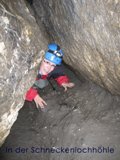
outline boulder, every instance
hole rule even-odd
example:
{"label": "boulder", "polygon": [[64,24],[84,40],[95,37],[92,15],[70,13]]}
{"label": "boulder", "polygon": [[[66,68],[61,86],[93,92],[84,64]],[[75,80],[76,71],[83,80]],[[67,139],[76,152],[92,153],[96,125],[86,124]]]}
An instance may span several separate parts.
{"label": "boulder", "polygon": [[0,85],[0,122],[0,145],[2,144],[9,133],[11,127],[15,121],[17,117],[19,109],[23,106],[24,100],[24,95],[26,91],[31,85],[36,76],[35,69],[40,61],[41,60],[41,56],[44,50],[48,43],[44,36],[44,32],[41,32],[32,13],[31,14],[28,8],[27,9],[26,3],[22,0],[16,2],[16,0],[2,0],[0,3],[0,65],[1,71],[0,80],[1,84]]}
{"label": "boulder", "polygon": [[73,69],[80,73],[85,77],[93,81],[103,87],[109,91],[113,94],[120,95],[120,35],[120,31],[119,10],[120,4],[118,0],[101,1],[87,0],[70,0],[58,1],[48,0],[50,1],[44,0],[34,0],[33,3],[34,10],[35,10],[39,17],[39,22],[43,22],[47,31],[51,37],[51,41],[55,40],[54,41],[60,44],[63,49],[65,53],[64,59],[66,63],[70,65]]}

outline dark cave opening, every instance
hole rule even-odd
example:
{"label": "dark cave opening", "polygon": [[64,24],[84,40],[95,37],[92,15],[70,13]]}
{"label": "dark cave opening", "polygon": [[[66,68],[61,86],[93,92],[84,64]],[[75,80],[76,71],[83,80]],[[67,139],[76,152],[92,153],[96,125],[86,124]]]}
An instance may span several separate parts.
{"label": "dark cave opening", "polygon": [[32,6],[33,4],[33,0],[25,0]]}

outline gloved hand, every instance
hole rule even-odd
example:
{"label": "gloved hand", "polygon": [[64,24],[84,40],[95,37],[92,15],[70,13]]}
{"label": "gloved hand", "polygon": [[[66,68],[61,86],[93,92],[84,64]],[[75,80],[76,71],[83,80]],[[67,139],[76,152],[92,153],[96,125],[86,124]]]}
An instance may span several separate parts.
{"label": "gloved hand", "polygon": [[67,88],[71,88],[75,86],[75,84],[71,82],[67,83],[63,83],[60,85],[64,87],[64,90],[66,93],[67,89]]}
{"label": "gloved hand", "polygon": [[41,108],[46,108],[44,107],[48,104],[38,95],[36,95],[34,99],[34,100],[38,109],[39,106]]}

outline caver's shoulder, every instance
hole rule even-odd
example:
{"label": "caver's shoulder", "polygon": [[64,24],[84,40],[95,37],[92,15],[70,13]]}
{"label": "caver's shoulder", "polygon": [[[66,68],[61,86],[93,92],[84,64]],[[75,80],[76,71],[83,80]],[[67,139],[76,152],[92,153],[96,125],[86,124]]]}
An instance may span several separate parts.
{"label": "caver's shoulder", "polygon": [[64,73],[64,65],[62,64],[63,65],[59,65],[55,67],[55,69],[48,75],[50,76],[54,74],[60,73]]}

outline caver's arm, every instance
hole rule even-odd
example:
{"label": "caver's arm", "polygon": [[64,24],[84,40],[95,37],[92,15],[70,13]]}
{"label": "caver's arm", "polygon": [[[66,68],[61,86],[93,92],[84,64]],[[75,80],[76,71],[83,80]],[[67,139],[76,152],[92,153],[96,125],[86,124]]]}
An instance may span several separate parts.
{"label": "caver's arm", "polygon": [[33,101],[36,96],[37,94],[38,96],[38,92],[36,88],[31,87],[27,92],[25,98],[25,100],[29,101]]}
{"label": "caver's arm", "polygon": [[62,88],[63,86],[66,92],[67,90],[67,88],[72,88],[74,85],[74,83],[70,82],[70,80],[66,74],[65,74],[64,70],[64,66],[62,65],[57,67],[56,67],[54,71],[52,72],[51,76],[57,81],[58,85],[62,86]]}
{"label": "caver's arm", "polygon": [[[38,88],[40,88],[34,85],[36,83],[34,83],[32,87],[27,91],[25,98],[25,100],[29,101],[33,101],[34,100],[36,104],[37,109],[39,107],[44,108],[45,104],[46,105],[48,104],[41,98],[43,97],[40,97],[38,93]],[[39,79],[41,79],[37,77],[35,82],[39,80]],[[46,77],[45,76],[44,77],[40,77],[44,80]]]}
{"label": "caver's arm", "polygon": [[[25,98],[25,100],[29,101],[33,101],[36,96],[38,95],[38,89],[40,88],[34,85],[36,83],[34,83],[32,87],[27,91]],[[43,76],[41,76],[38,74],[36,78],[36,81],[35,82],[39,81],[41,79],[45,80],[47,77],[47,75]]]}

